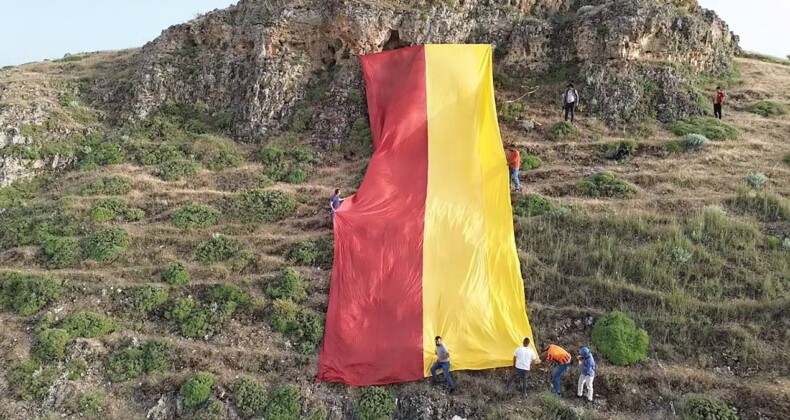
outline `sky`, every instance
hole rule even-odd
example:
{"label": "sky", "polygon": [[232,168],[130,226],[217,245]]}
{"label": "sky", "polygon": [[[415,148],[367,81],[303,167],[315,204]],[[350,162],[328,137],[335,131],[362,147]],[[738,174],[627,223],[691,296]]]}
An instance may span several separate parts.
{"label": "sky", "polygon": [[[236,3],[232,0],[0,0],[2,11],[0,15],[0,66],[23,64],[27,62],[61,58],[68,53],[116,50],[141,46],[157,37],[167,27],[190,20],[197,14]],[[700,4],[717,12],[741,38],[741,45],[744,49],[782,57],[790,54],[790,37],[785,26],[790,15],[790,0],[699,0]]]}

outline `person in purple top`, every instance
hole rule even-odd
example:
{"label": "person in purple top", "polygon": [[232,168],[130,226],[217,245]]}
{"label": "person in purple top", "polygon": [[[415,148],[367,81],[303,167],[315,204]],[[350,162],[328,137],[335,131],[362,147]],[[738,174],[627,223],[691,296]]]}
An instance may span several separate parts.
{"label": "person in purple top", "polygon": [[337,209],[340,207],[342,200],[340,197],[340,189],[336,189],[334,193],[330,198],[331,222],[332,221],[333,223],[334,219],[334,215]]}

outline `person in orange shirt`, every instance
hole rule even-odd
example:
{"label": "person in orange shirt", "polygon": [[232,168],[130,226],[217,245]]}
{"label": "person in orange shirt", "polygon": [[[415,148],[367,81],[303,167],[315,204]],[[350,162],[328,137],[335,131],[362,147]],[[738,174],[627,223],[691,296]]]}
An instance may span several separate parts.
{"label": "person in orange shirt", "polygon": [[555,393],[558,397],[561,396],[561,376],[572,364],[572,359],[571,354],[559,346],[547,343],[544,347],[543,351],[540,355],[540,360],[545,360],[549,363],[553,362],[557,364],[557,366],[552,375],[552,381]]}
{"label": "person in orange shirt", "polygon": [[521,158],[520,153],[516,148],[511,146],[508,150],[507,155],[507,160],[508,164],[511,183],[515,183],[515,191],[521,191],[521,186],[519,177],[520,169]]}
{"label": "person in orange shirt", "polygon": [[726,100],[726,96],[725,92],[720,87],[716,87],[716,94],[714,102],[714,114],[717,119],[722,119],[722,108],[723,104]]}

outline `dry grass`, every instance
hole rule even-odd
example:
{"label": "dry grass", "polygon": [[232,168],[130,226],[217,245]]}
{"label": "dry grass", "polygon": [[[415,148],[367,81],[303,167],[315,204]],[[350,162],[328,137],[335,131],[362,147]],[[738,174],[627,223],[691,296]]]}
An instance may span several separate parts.
{"label": "dry grass", "polygon": [[[639,142],[639,150],[625,161],[609,161],[599,153],[601,144],[631,136],[609,129],[583,114],[579,119],[581,135],[571,141],[549,142],[540,128],[530,133],[503,126],[503,137],[544,160],[541,168],[525,172],[527,190],[551,197],[556,203],[577,209],[568,216],[548,216],[517,220],[517,234],[531,318],[538,340],[554,340],[571,349],[589,343],[589,328],[574,322],[621,308],[651,334],[650,360],[634,368],[614,368],[601,359],[594,415],[600,418],[669,418],[685,394],[705,394],[740,406],[744,418],[756,418],[758,409],[776,418],[788,416],[790,396],[786,326],[781,322],[788,308],[790,258],[764,247],[765,234],[790,236],[787,222],[764,223],[746,214],[707,220],[701,210],[710,205],[723,206],[743,185],[746,172],[768,174],[774,194],[790,197],[790,168],[779,161],[790,152],[790,118],[786,116],[768,120],[741,110],[757,96],[788,104],[790,93],[775,87],[790,84],[789,67],[739,58],[743,81],[731,89],[732,104],[724,110],[726,119],[743,133],[739,141],[716,143],[696,154],[665,154],[658,146],[676,137],[660,127]],[[104,388],[111,402],[106,418],[143,417],[164,393],[175,391],[192,370],[212,371],[221,389],[228,389],[242,373],[266,384],[289,383],[298,385],[307,401],[337,405],[354,392],[336,385],[315,383],[317,354],[301,355],[268,326],[269,306],[264,292],[267,285],[285,265],[284,252],[295,241],[331,234],[324,201],[338,185],[350,194],[362,161],[347,161],[329,153],[313,171],[307,185],[278,184],[272,187],[297,197],[300,204],[295,216],[275,224],[220,223],[207,229],[183,232],[170,223],[170,213],[190,203],[213,205],[242,190],[256,187],[262,166],[253,162],[224,172],[200,171],[194,178],[163,183],[149,169],[126,164],[63,174],[36,198],[43,201],[63,200],[69,212],[83,213],[99,198],[77,196],[78,186],[100,175],[120,174],[132,179],[133,189],[123,199],[148,213],[142,222],[112,224],[127,230],[132,240],[128,251],[115,261],[103,263],[84,261],[74,268],[46,271],[36,246],[0,251],[0,268],[35,273],[47,272],[64,280],[65,297],[49,310],[57,320],[80,308],[106,314],[118,321],[119,331],[103,339],[69,344],[69,354],[87,359],[89,374],[69,386],[88,389],[106,383],[102,365],[108,352],[133,339],[166,338],[177,356],[175,370]],[[202,296],[213,284],[238,284],[254,301],[206,341],[182,338],[175,324],[156,313],[146,316],[130,313],[127,300],[136,287],[161,284],[159,270],[175,260],[184,260],[192,279],[184,286],[170,288],[171,297]],[[524,402],[503,391],[507,370],[457,373],[461,393],[451,398],[420,383],[392,387],[400,399],[426,395],[437,403],[470,411],[470,418],[513,418],[542,416],[537,393]],[[135,50],[108,54],[91,54],[77,62],[32,64],[0,73],[3,101],[21,106],[34,100],[54,109],[59,88],[50,81],[96,77],[136,54]],[[30,356],[30,324],[37,322],[0,311],[0,365],[9,366]],[[252,262],[241,269],[225,263],[206,265],[195,260],[195,247],[215,233],[226,234],[252,251]],[[637,186],[637,195],[631,200],[592,199],[579,196],[574,186],[585,176],[600,171],[613,172]],[[301,266],[310,294],[304,306],[322,313],[327,309],[329,271]],[[33,418],[60,412],[58,407],[23,404],[1,392],[0,405],[19,418]],[[527,102],[525,113],[545,129],[560,118],[545,103]],[[665,258],[676,244],[687,248],[695,260],[684,267]],[[548,370],[534,373],[532,387],[537,390],[549,389]],[[575,379],[568,375],[565,386],[571,388]],[[505,96],[520,96],[519,92],[499,92]]]}

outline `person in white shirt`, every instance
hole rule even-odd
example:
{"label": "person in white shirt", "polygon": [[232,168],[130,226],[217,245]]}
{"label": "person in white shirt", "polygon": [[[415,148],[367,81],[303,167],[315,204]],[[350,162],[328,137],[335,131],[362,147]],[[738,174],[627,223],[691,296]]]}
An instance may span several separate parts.
{"label": "person in white shirt", "polygon": [[532,348],[529,347],[530,343],[530,338],[525,338],[523,342],[523,346],[519,347],[515,350],[513,359],[514,365],[514,371],[507,383],[506,389],[509,389],[513,382],[517,379],[521,380],[523,387],[523,395],[526,396],[527,392],[527,381],[532,363],[539,363],[539,358]]}
{"label": "person in white shirt", "polygon": [[578,91],[574,88],[573,84],[569,84],[566,90],[563,95],[562,102],[563,100],[563,108],[565,112],[565,121],[569,121],[568,120],[570,116],[570,122],[574,123],[575,109],[580,99]]}

